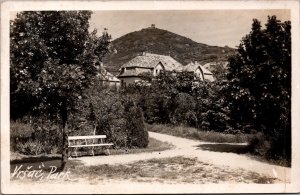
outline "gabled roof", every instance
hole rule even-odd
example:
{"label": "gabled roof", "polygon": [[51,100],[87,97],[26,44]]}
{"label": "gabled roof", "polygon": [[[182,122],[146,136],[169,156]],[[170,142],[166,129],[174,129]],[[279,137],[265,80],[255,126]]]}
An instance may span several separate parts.
{"label": "gabled roof", "polygon": [[181,64],[171,57],[162,55],[146,53],[147,54],[145,54],[138,56],[137,56],[128,62],[124,64],[121,68],[134,67],[149,68],[153,68],[160,63],[164,66],[165,70],[170,71],[179,69],[183,66]]}
{"label": "gabled roof", "polygon": [[222,65],[226,70],[228,67],[229,62],[227,61],[221,61],[219,62],[209,62],[203,65],[206,69],[211,70],[212,70],[215,68],[213,67],[219,64]]}
{"label": "gabled roof", "polygon": [[211,72],[203,66],[197,62],[192,62],[182,68],[182,71],[186,71],[193,72],[198,68],[200,67],[203,72],[203,74],[210,75],[212,75],[212,72]]}

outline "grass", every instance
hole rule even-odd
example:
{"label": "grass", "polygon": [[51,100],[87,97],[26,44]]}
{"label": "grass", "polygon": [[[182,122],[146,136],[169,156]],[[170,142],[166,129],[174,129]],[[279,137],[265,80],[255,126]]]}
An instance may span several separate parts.
{"label": "grass", "polygon": [[174,147],[173,145],[167,142],[163,142],[150,137],[149,138],[149,142],[147,148],[141,148],[123,149],[114,149],[109,152],[113,155],[126,154],[140,153],[147,152],[162,151],[170,149]]}
{"label": "grass", "polygon": [[[11,172],[15,171],[15,167],[22,165],[22,169],[21,170],[24,168],[31,167],[34,169],[38,169],[42,162],[45,166],[42,171],[49,171],[49,166],[55,166],[60,168],[61,162],[61,155],[57,154],[53,154],[31,155],[26,155],[20,154],[16,152],[11,152],[11,157],[10,161],[11,167]],[[174,146],[169,143],[160,141],[152,138],[149,138],[149,143],[147,148],[122,149],[114,149],[110,150],[111,155],[129,154],[136,153],[152,152],[157,151],[161,151],[170,149]],[[81,152],[85,154],[82,155],[87,155],[87,152]]]}
{"label": "grass", "polygon": [[30,137],[34,131],[31,125],[27,123],[18,122],[14,121],[10,121],[10,137]]}
{"label": "grass", "polygon": [[147,130],[159,133],[167,134],[180,137],[192,139],[205,141],[209,142],[224,143],[245,143],[249,141],[253,136],[252,134],[227,134],[218,132],[210,131],[202,131],[195,128],[182,126],[175,126],[169,125],[155,124],[151,125],[147,124]]}
{"label": "grass", "polygon": [[123,165],[109,165],[91,166],[87,167],[73,161],[68,162],[67,166],[72,174],[72,178],[84,177],[87,180],[92,183],[101,180],[107,180],[112,179],[145,182],[174,183],[192,183],[196,184],[215,183],[263,183],[265,184],[272,183],[276,180],[253,172],[240,169],[236,170],[232,170],[227,167],[218,167],[205,163],[199,161],[195,158],[187,158],[179,156],[177,157],[145,160]]}

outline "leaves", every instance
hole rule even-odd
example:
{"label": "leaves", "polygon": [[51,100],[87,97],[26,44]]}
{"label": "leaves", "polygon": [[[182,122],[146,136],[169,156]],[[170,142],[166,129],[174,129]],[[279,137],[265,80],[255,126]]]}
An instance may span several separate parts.
{"label": "leaves", "polygon": [[[32,114],[48,113],[56,117],[57,113],[61,108],[65,99],[68,112],[72,110],[74,105],[74,99],[78,98],[85,88],[90,86],[96,73],[95,62],[100,61],[108,50],[108,46],[110,42],[110,36],[106,33],[101,37],[97,37],[94,33],[90,34],[88,30],[89,26],[89,22],[92,12],[88,11],[30,11],[18,13],[14,21],[10,21],[11,51],[11,57],[10,61],[11,65],[11,99],[13,103],[11,109],[13,118],[21,117],[29,112]],[[23,106],[28,103],[28,107]]]}
{"label": "leaves", "polygon": [[[231,116],[234,122],[236,127],[244,127],[249,126],[255,129],[273,137],[280,132],[286,132],[291,130],[290,122],[291,118],[291,53],[291,24],[289,21],[283,22],[277,20],[276,16],[269,16],[265,29],[262,29],[259,21],[254,19],[251,32],[243,38],[238,49],[238,53],[230,59],[228,79],[229,80],[227,101],[229,102],[231,112]],[[286,133],[286,137],[282,138],[287,144],[290,143],[289,133]]]}

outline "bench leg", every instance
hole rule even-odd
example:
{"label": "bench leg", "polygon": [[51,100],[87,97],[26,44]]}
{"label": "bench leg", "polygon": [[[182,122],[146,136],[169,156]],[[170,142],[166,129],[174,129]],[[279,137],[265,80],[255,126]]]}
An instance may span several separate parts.
{"label": "bench leg", "polygon": [[108,146],[106,149],[107,150],[107,154],[110,155],[109,148]]}
{"label": "bench leg", "polygon": [[67,155],[68,158],[71,157],[71,148],[69,148]]}
{"label": "bench leg", "polygon": [[78,157],[77,152],[77,147],[75,147],[75,153],[76,159]]}
{"label": "bench leg", "polygon": [[94,157],[94,147],[92,147],[92,154]]}

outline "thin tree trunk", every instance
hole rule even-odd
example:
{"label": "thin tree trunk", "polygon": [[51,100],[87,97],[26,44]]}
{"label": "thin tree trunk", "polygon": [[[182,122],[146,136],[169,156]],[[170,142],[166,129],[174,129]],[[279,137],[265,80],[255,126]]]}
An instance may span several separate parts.
{"label": "thin tree trunk", "polygon": [[61,165],[61,169],[64,169],[66,163],[68,158],[68,147],[67,136],[68,138],[67,129],[67,119],[68,115],[67,110],[67,101],[65,97],[62,102],[60,113],[62,121],[62,152]]}

